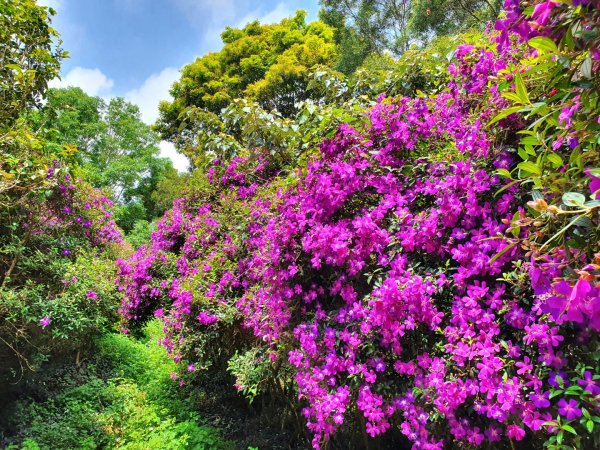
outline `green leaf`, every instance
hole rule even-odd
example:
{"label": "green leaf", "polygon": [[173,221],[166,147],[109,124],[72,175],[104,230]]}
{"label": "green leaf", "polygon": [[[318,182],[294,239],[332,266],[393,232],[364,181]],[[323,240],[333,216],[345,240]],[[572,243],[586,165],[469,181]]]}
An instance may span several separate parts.
{"label": "green leaf", "polygon": [[521,103],[523,103],[521,98],[516,93],[512,92],[503,92],[502,95],[505,98],[514,102]]}
{"label": "green leaf", "polygon": [[528,161],[525,161],[518,164],[517,167],[520,169],[535,175],[540,175],[543,173],[542,172],[538,165],[532,162]]}
{"label": "green leaf", "polygon": [[523,148],[519,148],[517,154],[525,161],[527,161],[529,159],[529,155]]}
{"label": "green leaf", "polygon": [[561,157],[555,153],[551,153],[546,156],[546,157],[551,164],[556,168],[560,167],[564,165],[563,161]]}
{"label": "green leaf", "polygon": [[520,73],[521,72],[516,72],[515,75],[515,81],[516,93],[523,104],[529,104],[531,103],[522,77]]}
{"label": "green leaf", "polygon": [[549,397],[549,399],[551,399],[563,393],[563,391],[559,389],[552,392],[551,393]]}
{"label": "green leaf", "polygon": [[[505,247],[499,252],[494,255],[490,260],[490,265],[492,264],[505,253],[516,246],[517,245],[516,241],[515,243],[511,243],[511,244]],[[518,232],[517,235],[518,237]]]}
{"label": "green leaf", "polygon": [[498,169],[496,172],[497,174],[509,179],[512,179],[511,173],[508,170],[504,169]]}
{"label": "green leaf", "polygon": [[589,433],[592,433],[594,429],[594,422],[592,420],[588,420],[586,423],[586,427]]}
{"label": "green leaf", "polygon": [[528,136],[527,136],[521,139],[520,144],[523,145],[538,145],[539,143],[539,141],[537,137],[532,135]]}
{"label": "green leaf", "polygon": [[520,106],[513,106],[502,111],[492,119],[489,123],[489,125],[492,125],[497,122],[511,115],[520,111],[521,111],[522,107]]}
{"label": "green leaf", "polygon": [[504,186],[494,193],[494,197],[496,197],[501,193],[512,186],[520,182],[520,180],[514,180]]}
{"label": "green leaf", "polygon": [[565,425],[562,426],[563,429],[575,435],[577,435],[577,433],[573,427],[565,424]]}
{"label": "green leaf", "polygon": [[531,38],[528,42],[530,46],[544,53],[558,53],[558,48],[554,41],[548,37],[542,36]]}
{"label": "green leaf", "polygon": [[585,196],[579,193],[575,192],[568,192],[564,194],[563,193],[562,199],[563,203],[568,206],[582,206],[585,202]]}

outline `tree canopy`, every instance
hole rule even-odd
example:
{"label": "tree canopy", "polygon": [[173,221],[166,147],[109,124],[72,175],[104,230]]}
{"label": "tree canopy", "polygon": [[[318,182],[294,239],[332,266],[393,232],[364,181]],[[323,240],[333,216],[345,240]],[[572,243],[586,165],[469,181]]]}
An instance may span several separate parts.
{"label": "tree canopy", "polygon": [[0,123],[7,123],[16,120],[25,109],[38,103],[49,82],[58,75],[60,67],[60,61],[67,55],[61,48],[58,34],[50,25],[50,19],[55,14],[54,10],[44,7],[38,6],[34,0],[0,0]]}
{"label": "tree canopy", "polygon": [[174,84],[170,92],[174,101],[161,103],[158,127],[164,138],[173,140],[184,132],[195,110],[218,113],[236,98],[245,98],[255,100],[264,108],[277,111],[287,117],[294,112],[296,103],[306,98],[306,88],[311,67],[321,64],[330,65],[335,59],[334,31],[331,27],[321,22],[306,23],[306,12],[298,11],[295,15],[276,24],[263,25],[256,21],[250,23],[241,29],[228,27],[221,35],[224,45],[221,51],[207,54],[182,69],[181,79]]}
{"label": "tree canopy", "polygon": [[402,54],[413,44],[423,44],[429,42],[433,37],[455,33],[473,27],[481,29],[488,23],[496,18],[500,12],[501,0],[327,0],[321,0],[322,9],[321,18],[335,27],[337,31],[340,59],[338,63],[342,70],[359,66],[350,62],[373,52],[380,53],[386,50],[398,55]]}
{"label": "tree canopy", "polygon": [[81,168],[83,177],[96,187],[107,190],[116,203],[129,206],[130,211],[123,212],[124,218],[118,223],[128,230],[132,228],[136,217],[150,219],[155,213],[154,202],[151,195],[159,181],[166,175],[176,171],[169,159],[159,157],[159,135],[141,120],[139,108],[121,98],[113,98],[107,101],[99,97],[89,96],[79,88],[71,87],[59,89],[49,89],[47,93],[47,102],[38,110],[31,113],[29,118],[32,123],[44,129],[46,138],[55,145],[73,149],[73,159]]}

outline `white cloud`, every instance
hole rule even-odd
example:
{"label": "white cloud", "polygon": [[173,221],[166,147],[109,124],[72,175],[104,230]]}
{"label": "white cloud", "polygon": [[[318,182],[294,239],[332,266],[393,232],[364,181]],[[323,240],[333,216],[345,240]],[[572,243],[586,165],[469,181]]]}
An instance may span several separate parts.
{"label": "white cloud", "polygon": [[260,9],[255,10],[251,12],[238,21],[237,27],[242,27],[248,23],[252,21],[257,20],[262,24],[278,23],[283,19],[288,17],[292,15],[296,10],[288,7],[285,3],[281,2],[272,11],[265,12]]}
{"label": "white cloud", "polygon": [[[171,100],[169,92],[172,83],[180,77],[179,70],[171,67],[167,67],[160,72],[150,75],[142,84],[139,88],[127,92],[124,97],[128,101],[137,105],[140,109],[142,120],[149,124],[154,123],[159,116],[158,105],[161,100]],[[173,144],[162,140],[159,145],[161,156],[171,159],[175,168],[181,172],[186,171],[189,166],[188,158],[178,152]]]}
{"label": "white cloud", "polygon": [[170,158],[172,161],[174,166],[179,172],[183,172],[187,170],[189,166],[189,162],[187,158],[183,155],[177,152],[176,148],[171,142],[161,141],[159,145],[160,151],[160,156]]}
{"label": "white cloud", "polygon": [[128,91],[124,96],[126,100],[139,106],[143,121],[149,124],[154,123],[158,117],[158,105],[161,100],[171,100],[169,90],[174,81],[178,80],[180,75],[178,69],[171,67],[167,67],[160,72],[150,75],[139,88]]}
{"label": "white cloud", "polygon": [[57,77],[49,83],[49,87],[67,87],[74,86],[80,88],[89,95],[94,96],[109,93],[114,84],[114,81],[106,76],[100,69],[96,68],[92,69],[80,67],[75,67],[68,72],[60,81]]}

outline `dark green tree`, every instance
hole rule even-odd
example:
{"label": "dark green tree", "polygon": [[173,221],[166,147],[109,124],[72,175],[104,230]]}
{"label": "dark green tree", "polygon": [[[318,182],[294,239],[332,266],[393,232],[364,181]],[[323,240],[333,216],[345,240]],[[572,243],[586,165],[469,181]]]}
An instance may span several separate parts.
{"label": "dark green tree", "polygon": [[319,12],[319,19],[334,28],[334,39],[338,49],[337,53],[338,57],[334,68],[339,71],[345,74],[351,74],[358,68],[369,54],[374,50],[370,40],[363,36],[353,27],[347,26],[344,14],[339,10],[322,8]]}
{"label": "dark green tree", "polygon": [[343,19],[343,25],[354,31],[365,43],[369,52],[375,52],[382,53],[385,49],[397,54],[401,54],[408,48],[410,38],[408,32],[408,25],[413,1],[409,0],[321,0],[321,4],[327,14],[339,14]]}
{"label": "dark green tree", "polygon": [[468,28],[481,29],[486,25],[497,18],[501,10],[503,0],[421,0],[413,2],[409,24],[409,31],[412,37],[418,39],[422,42],[427,42],[436,36],[450,35],[464,30]]}

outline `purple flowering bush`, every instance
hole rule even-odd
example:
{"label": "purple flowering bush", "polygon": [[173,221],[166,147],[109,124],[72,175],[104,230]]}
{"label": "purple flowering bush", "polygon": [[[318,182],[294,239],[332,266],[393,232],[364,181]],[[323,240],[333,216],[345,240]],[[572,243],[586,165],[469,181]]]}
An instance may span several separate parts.
{"label": "purple flowering bush", "polygon": [[[27,133],[26,129],[12,128],[0,143],[1,158],[0,201],[0,334],[4,358],[18,365],[21,369],[34,368],[51,351],[61,346],[76,348],[94,332],[109,326],[116,301],[114,286],[109,282],[114,272],[114,254],[123,254],[118,250],[122,244],[121,234],[111,216],[112,204],[108,198],[84,182],[71,176],[68,168],[46,149],[44,141]],[[99,299],[86,296],[83,285],[104,295]]]}
{"label": "purple flowering bush", "polygon": [[[294,169],[286,172],[264,148],[248,148],[229,161],[214,160],[194,194],[176,201],[160,222],[149,243],[118,264],[117,286],[122,295],[123,329],[134,329],[153,315],[163,321],[165,336],[160,342],[183,369],[172,377],[185,384],[202,368],[227,369],[236,378],[235,387],[250,399],[262,395],[296,401],[314,448],[323,448],[340,437],[361,436],[381,442],[408,442],[416,449],[467,448],[486,446],[490,448],[597,448],[600,419],[597,320],[600,300],[597,190],[599,129],[588,116],[598,113],[597,77],[588,82],[544,72],[566,61],[558,55],[543,59],[546,49],[568,40],[570,17],[581,17],[583,45],[576,34],[569,56],[580,71],[590,55],[594,78],[598,67],[597,37],[597,4],[580,0],[575,6],[542,1],[521,12],[519,1],[508,0],[506,18],[497,24],[498,33],[484,44],[459,46],[450,65],[448,87],[435,95],[412,98],[381,96],[359,125],[344,124]],[[555,81],[562,94],[549,99],[527,85],[545,89]]]}

